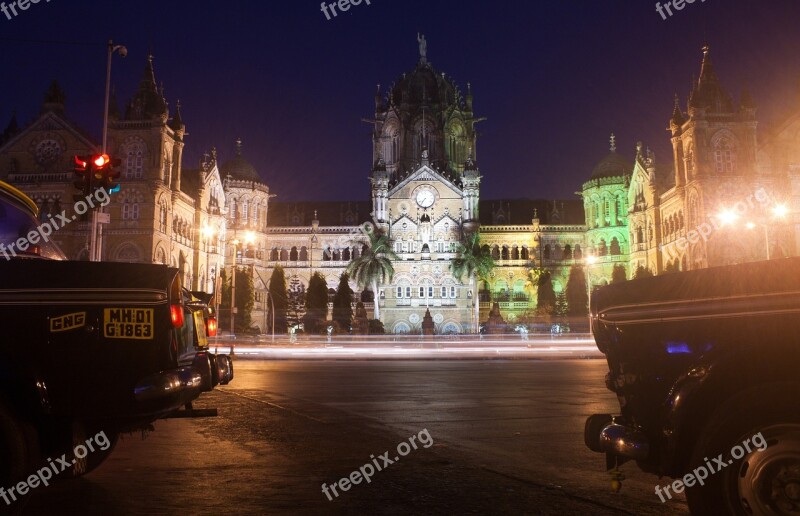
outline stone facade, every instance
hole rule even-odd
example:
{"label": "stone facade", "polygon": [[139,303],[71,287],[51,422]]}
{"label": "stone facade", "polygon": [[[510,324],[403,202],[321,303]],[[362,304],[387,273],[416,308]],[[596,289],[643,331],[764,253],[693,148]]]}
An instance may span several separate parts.
{"label": "stone facade", "polygon": [[[669,127],[673,150],[672,163],[662,165],[642,143],[637,144],[633,161],[619,153],[613,134],[609,151],[582,186],[579,199],[546,201],[528,199],[482,200],[481,183],[494,180],[491,171],[484,177],[478,166],[476,125],[483,120],[474,113],[471,86],[463,93],[452,79],[435,69],[425,55],[382,94],[379,86],[375,95],[372,140],[371,198],[345,202],[276,202],[258,171],[244,159],[240,139],[233,159],[219,166],[213,148],[193,170],[181,163],[186,134],[179,105],[171,116],[149,58],[138,90],[121,116],[112,101],[108,152],[122,159],[121,189],[107,209],[112,220],[104,229],[102,244],[104,260],[167,263],[179,268],[186,285],[199,290],[214,290],[223,267],[249,267],[257,290],[253,324],[267,328],[268,280],[276,264],[286,269],[288,285],[307,285],[312,273],[320,271],[332,293],[349,262],[364,251],[363,224],[370,221],[388,234],[397,255],[394,279],[374,293],[387,332],[420,334],[425,313],[430,312],[436,334],[472,332],[475,302],[480,303],[480,321],[486,321],[495,302],[508,324],[530,316],[536,308],[533,274],[538,269],[550,270],[556,295],[563,295],[571,266],[584,265],[592,287],[609,283],[615,265],[623,265],[629,278],[639,266],[657,274],[797,254],[800,230],[800,95],[784,120],[765,137],[758,138],[755,104],[745,90],[736,104],[720,83],[706,46],[685,110],[676,98]],[[54,82],[47,94],[39,116],[23,128],[13,119],[4,132],[0,148],[0,178],[21,188],[41,206],[42,218],[65,210],[70,217],[74,189],[71,156],[97,152],[98,145],[64,115],[64,94]],[[461,282],[448,271],[457,241],[476,229],[498,266],[475,290],[466,278]],[[87,257],[87,224],[78,220],[53,235],[71,259]],[[737,213],[727,226],[718,222],[719,213]],[[775,206],[786,206],[785,218],[770,218]],[[371,314],[372,293],[358,292]]]}

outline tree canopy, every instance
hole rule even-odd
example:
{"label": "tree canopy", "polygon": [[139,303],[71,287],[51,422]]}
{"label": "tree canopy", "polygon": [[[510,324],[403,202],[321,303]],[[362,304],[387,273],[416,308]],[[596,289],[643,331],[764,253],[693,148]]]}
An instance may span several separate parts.
{"label": "tree canopy", "polygon": [[349,284],[349,275],[345,272],[341,274],[340,279],[333,302],[333,310],[332,317],[342,331],[349,332],[353,317],[352,302],[354,293]]}

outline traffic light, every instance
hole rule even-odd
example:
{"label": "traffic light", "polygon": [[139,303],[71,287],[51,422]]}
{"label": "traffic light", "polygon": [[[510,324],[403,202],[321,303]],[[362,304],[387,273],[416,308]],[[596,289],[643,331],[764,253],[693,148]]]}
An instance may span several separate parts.
{"label": "traffic light", "polygon": [[88,155],[80,156],[75,155],[74,158],[74,172],[79,178],[73,183],[75,188],[82,194],[80,195],[74,195],[74,199],[76,202],[85,199],[83,198],[91,193],[91,177],[92,173],[90,164],[93,157]]}
{"label": "traffic light", "polygon": [[120,185],[116,181],[120,176],[120,172],[116,170],[121,166],[121,159],[117,158],[111,158],[107,164],[101,185],[109,193],[117,193],[120,189]]}

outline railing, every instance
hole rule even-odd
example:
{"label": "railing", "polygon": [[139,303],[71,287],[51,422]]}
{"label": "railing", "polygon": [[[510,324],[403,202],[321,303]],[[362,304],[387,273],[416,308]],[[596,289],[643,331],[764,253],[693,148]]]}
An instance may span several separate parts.
{"label": "railing", "polygon": [[346,267],[348,266],[350,262],[349,260],[345,261],[334,261],[331,260],[327,261],[321,261],[319,262],[319,266],[324,267],[329,267],[333,268],[338,267]]}
{"label": "railing", "polygon": [[23,174],[17,173],[9,174],[9,182],[14,183],[60,182],[67,182],[70,178],[70,173],[66,172],[57,172],[53,173],[31,173]]}
{"label": "railing", "polygon": [[497,266],[506,267],[519,266],[523,267],[531,265],[531,260],[517,259],[504,259],[499,259],[495,260]]}
{"label": "railing", "polygon": [[528,225],[487,225],[481,227],[481,232],[487,233],[508,232],[528,232],[532,231],[532,226]]}

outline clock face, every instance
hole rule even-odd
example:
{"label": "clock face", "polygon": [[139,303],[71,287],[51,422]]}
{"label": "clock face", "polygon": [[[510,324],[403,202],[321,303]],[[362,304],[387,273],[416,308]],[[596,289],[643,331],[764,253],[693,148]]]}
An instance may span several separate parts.
{"label": "clock face", "polygon": [[416,197],[416,201],[419,206],[423,208],[427,208],[433,205],[435,198],[434,193],[430,190],[422,190],[417,193]]}

